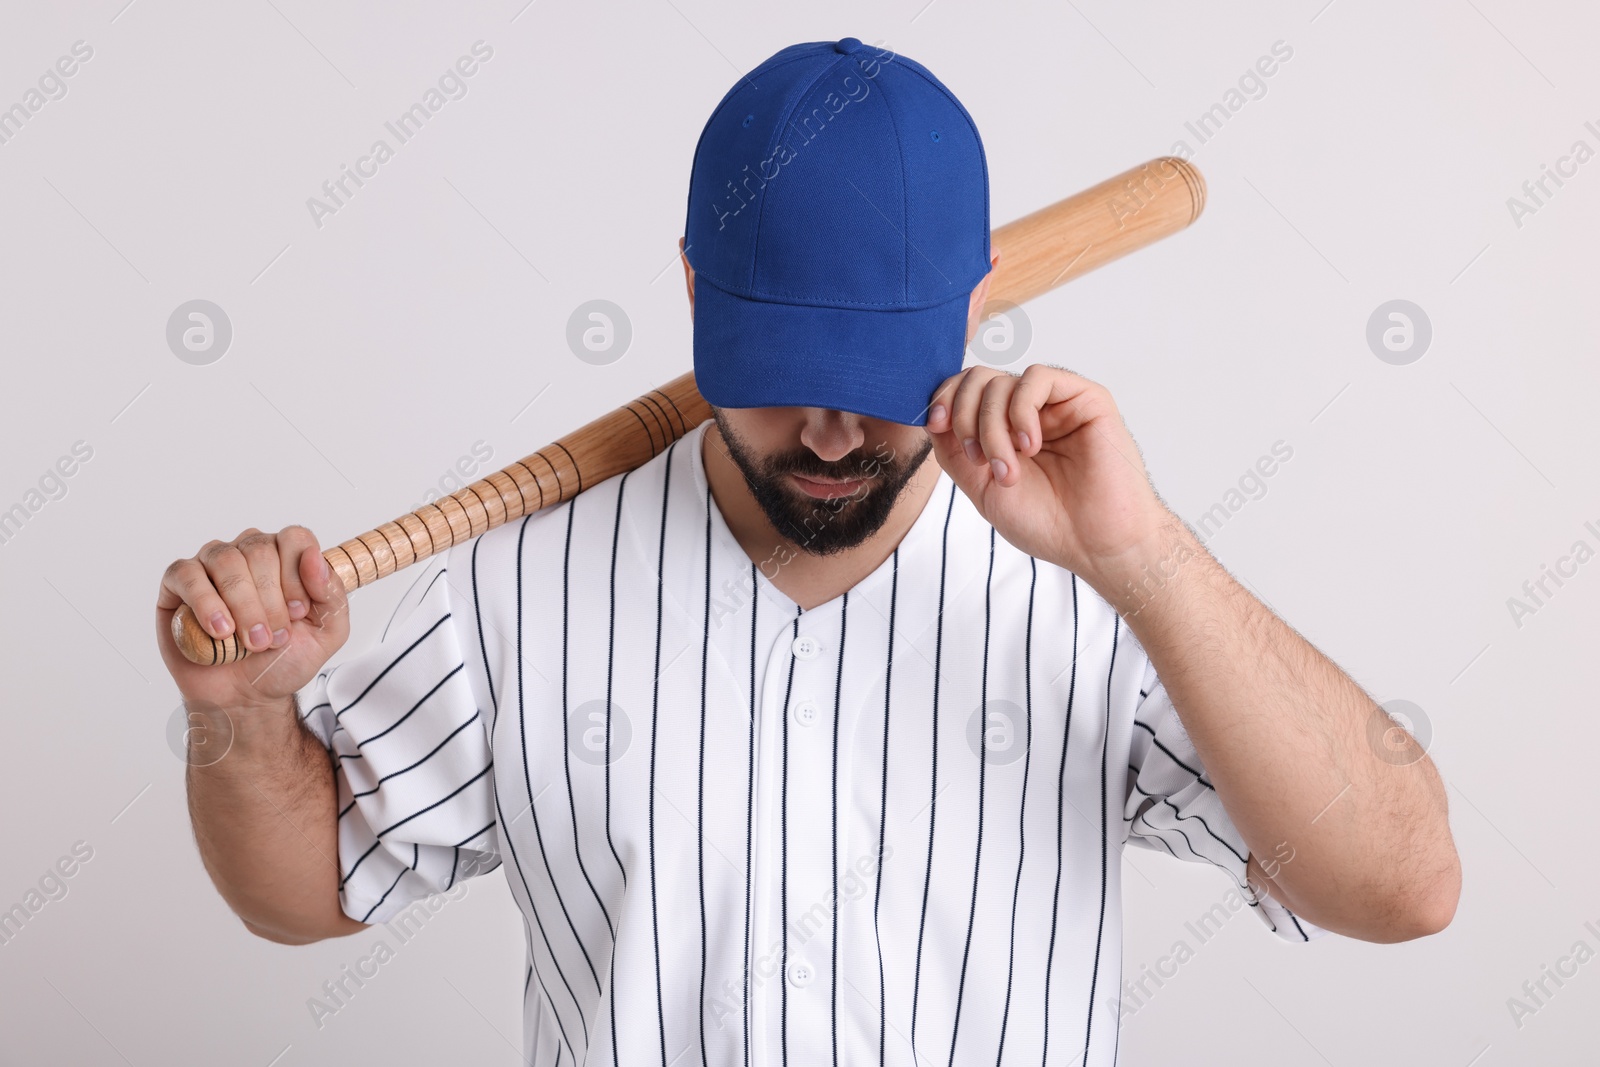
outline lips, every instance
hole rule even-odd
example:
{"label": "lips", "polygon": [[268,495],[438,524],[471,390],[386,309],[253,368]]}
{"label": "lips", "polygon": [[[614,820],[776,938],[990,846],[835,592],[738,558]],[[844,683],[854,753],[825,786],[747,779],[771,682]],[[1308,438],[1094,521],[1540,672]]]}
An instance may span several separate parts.
{"label": "lips", "polygon": [[825,481],[810,478],[796,474],[790,474],[791,478],[800,489],[808,495],[821,499],[832,499],[853,494],[864,484],[865,479],[856,479],[845,481]]}

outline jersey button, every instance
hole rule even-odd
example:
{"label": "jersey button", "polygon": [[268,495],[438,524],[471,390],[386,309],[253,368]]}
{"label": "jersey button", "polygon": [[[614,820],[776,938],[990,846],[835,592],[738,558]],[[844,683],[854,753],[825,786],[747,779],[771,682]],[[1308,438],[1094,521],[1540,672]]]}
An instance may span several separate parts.
{"label": "jersey button", "polygon": [[788,977],[791,984],[797,988],[803,988],[810,983],[814,975],[809,963],[802,961],[793,963],[788,967]]}
{"label": "jersey button", "polygon": [[807,726],[813,725],[818,717],[818,710],[814,702],[806,700],[796,704],[793,711],[796,721],[802,725]]}
{"label": "jersey button", "polygon": [[808,635],[795,638],[791,646],[792,653],[797,658],[803,660],[810,660],[816,657],[820,648],[816,639]]}

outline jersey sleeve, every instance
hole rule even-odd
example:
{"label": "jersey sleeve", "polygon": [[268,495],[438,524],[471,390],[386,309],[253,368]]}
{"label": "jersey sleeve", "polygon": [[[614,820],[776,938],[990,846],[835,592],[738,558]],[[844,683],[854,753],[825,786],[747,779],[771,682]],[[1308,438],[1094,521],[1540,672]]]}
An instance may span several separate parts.
{"label": "jersey sleeve", "polygon": [[1129,844],[1169,854],[1183,860],[1208,862],[1228,872],[1242,898],[1275,934],[1288,941],[1307,942],[1329,932],[1298,916],[1268,894],[1251,888],[1246,875],[1249,849],[1220,801],[1153,665],[1147,660],[1134,717],[1128,772],[1128,785],[1124,818],[1129,826]]}
{"label": "jersey sleeve", "polygon": [[468,659],[479,648],[468,570],[449,566],[458,555],[455,549],[430,558],[393,613],[377,645],[321,672],[295,695],[303,722],[329,751],[336,777],[341,907],[348,916],[365,923],[385,922],[408,906],[500,865],[489,735],[490,712],[481,667]]}

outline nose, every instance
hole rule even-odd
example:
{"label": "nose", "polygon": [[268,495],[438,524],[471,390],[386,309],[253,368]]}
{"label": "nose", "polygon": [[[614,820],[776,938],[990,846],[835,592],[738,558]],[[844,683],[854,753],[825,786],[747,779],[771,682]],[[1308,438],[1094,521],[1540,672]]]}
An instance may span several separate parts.
{"label": "nose", "polygon": [[851,413],[822,408],[806,408],[806,420],[801,433],[801,442],[826,463],[835,463],[864,444],[864,433],[859,417]]}

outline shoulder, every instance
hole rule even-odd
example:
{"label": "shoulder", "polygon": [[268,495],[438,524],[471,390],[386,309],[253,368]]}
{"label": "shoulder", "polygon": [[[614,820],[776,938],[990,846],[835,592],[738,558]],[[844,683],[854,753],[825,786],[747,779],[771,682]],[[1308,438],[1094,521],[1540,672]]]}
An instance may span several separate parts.
{"label": "shoulder", "polygon": [[620,517],[625,527],[646,522],[652,517],[659,521],[666,491],[678,500],[696,493],[697,471],[691,449],[698,450],[700,434],[696,427],[633,470],[616,473],[596,483],[584,485],[575,496],[515,519],[449,548],[450,568],[464,575],[492,575],[498,582],[515,577],[519,561],[525,572],[531,567],[545,572],[575,551],[586,560],[599,549],[610,555],[613,528]]}

